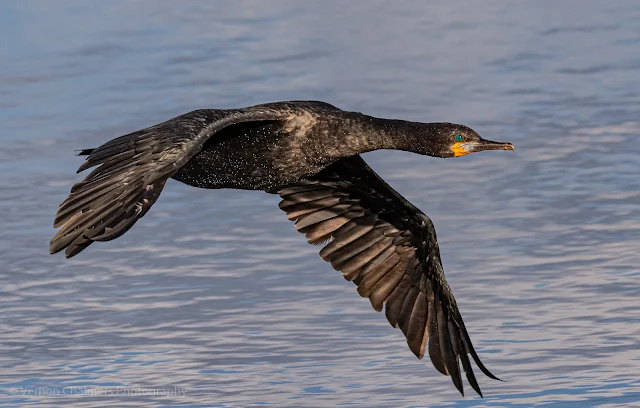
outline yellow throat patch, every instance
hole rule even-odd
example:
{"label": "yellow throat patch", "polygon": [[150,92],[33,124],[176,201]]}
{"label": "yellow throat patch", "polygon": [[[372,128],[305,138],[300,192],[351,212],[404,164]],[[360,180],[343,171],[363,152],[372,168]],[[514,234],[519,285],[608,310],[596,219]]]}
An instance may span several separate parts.
{"label": "yellow throat patch", "polygon": [[465,143],[463,142],[456,142],[451,146],[451,150],[454,152],[454,156],[457,157],[466,155],[472,153],[467,151],[461,146]]}

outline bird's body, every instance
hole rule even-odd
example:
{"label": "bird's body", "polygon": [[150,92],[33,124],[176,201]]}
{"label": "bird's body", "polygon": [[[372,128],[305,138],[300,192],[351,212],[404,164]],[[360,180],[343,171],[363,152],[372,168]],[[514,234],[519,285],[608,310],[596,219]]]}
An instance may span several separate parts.
{"label": "bird's body", "polygon": [[[323,102],[301,101],[297,102],[281,102],[259,105],[259,115],[276,118],[235,123],[218,132],[206,142],[202,149],[171,177],[193,186],[212,189],[227,188],[273,191],[314,175],[335,161],[373,150],[387,148],[410,149],[412,141],[405,138],[392,139],[387,133],[402,127],[412,128],[416,123],[394,120],[382,120],[355,112],[344,111]],[[182,115],[207,121],[213,121],[220,115],[241,118],[248,113],[243,109],[225,111],[201,110]]]}
{"label": "bird's body", "polygon": [[270,103],[247,108],[224,110],[197,110],[152,127],[112,140],[97,148],[82,151],[89,156],[79,171],[98,165],[83,181],[74,185],[68,198],[61,205],[53,225],[61,228],[51,242],[51,253],[66,249],[67,257],[74,256],[93,242],[111,240],[125,233],[155,202],[169,177],[193,186],[212,189],[227,188],[263,190],[283,197],[280,207],[312,243],[330,242],[320,251],[320,256],[358,286],[358,294],[369,299],[377,311],[384,309],[389,322],[403,331],[412,352],[420,359],[427,351],[437,370],[449,376],[462,393],[460,363],[473,389],[482,394],[470,366],[469,354],[486,375],[495,378],[482,364],[474,350],[442,268],[436,234],[431,220],[378,177],[359,155],[376,149],[399,149],[439,157],[454,157],[482,150],[513,150],[511,145],[483,140],[472,130],[464,126],[447,123],[422,123],[374,118],[360,113],[343,111],[324,102],[299,101]]}
{"label": "bird's body", "polygon": [[[344,113],[329,105],[303,104],[277,104],[272,108],[267,104],[263,109],[269,111],[274,108],[282,119],[244,122],[227,127],[213,138],[209,139],[203,149],[198,153],[183,167],[174,174],[173,178],[193,186],[212,189],[227,188],[273,191],[315,174],[337,159],[342,158],[338,148],[324,149],[328,154],[318,154],[323,148],[321,135],[333,133],[338,122],[334,120],[337,112]],[[191,114],[206,116],[210,111],[197,111]]]}

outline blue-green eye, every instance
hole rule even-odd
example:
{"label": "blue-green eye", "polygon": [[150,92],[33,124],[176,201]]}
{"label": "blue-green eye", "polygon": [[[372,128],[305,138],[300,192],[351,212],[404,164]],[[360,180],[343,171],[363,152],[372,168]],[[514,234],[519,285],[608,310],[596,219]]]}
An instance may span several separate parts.
{"label": "blue-green eye", "polygon": [[463,140],[463,138],[461,134],[458,134],[455,136],[455,140],[458,141],[458,142]]}

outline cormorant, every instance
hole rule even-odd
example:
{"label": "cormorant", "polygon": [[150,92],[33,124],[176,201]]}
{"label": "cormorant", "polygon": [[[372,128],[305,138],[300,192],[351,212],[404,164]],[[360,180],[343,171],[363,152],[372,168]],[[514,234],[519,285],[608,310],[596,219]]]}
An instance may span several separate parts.
{"label": "cormorant", "polygon": [[74,185],[69,196],[60,206],[53,227],[61,227],[50,243],[50,253],[66,249],[66,257],[72,257],[94,242],[112,240],[124,234],[157,200],[169,177],[193,186],[212,189],[225,188],[260,190],[281,195],[280,207],[312,244],[328,243],[319,254],[348,280],[356,283],[359,296],[368,297],[376,312],[383,309],[390,324],[402,330],[411,351],[421,360],[427,350],[435,369],[451,377],[454,384],[463,395],[460,362],[472,389],[483,396],[470,365],[469,354],[486,376],[497,379],[481,362],[472,344],[442,267],[436,233],[432,221],[387,184],[365,163],[359,154],[379,149],[396,149],[437,157],[455,157],[485,150],[513,150],[512,144],[486,141],[469,127],[450,123],[422,123],[377,118],[354,112],[343,111],[327,103],[313,101],[271,102],[246,108],[222,110],[210,109],[196,110],[151,127],[112,140],[95,149],[85,149],[79,154],[88,156],[77,172],[97,166],[84,180]]}

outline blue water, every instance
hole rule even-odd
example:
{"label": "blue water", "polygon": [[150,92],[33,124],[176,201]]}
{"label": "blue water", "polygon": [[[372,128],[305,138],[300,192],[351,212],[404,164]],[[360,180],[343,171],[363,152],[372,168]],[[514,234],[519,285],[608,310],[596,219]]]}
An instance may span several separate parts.
{"label": "blue water", "polygon": [[[640,406],[640,181],[640,1],[436,2],[287,2],[67,1],[0,2],[0,287],[0,406],[124,407],[349,406],[379,407],[458,406],[526,407]],[[380,175],[432,218],[437,228],[445,270],[472,338],[485,364],[505,382],[479,378],[486,398],[475,397],[468,385],[464,400],[428,360],[417,361],[400,334],[316,254],[277,207],[278,198],[257,192],[196,190],[170,180],[159,202],[129,233],[112,242],[95,244],[73,260],[47,255],[54,213],[79,176],[74,173],[82,160],[72,153],[197,108],[229,108],[287,99],[316,99],[376,116],[423,121],[448,121],[468,124],[488,139],[513,142],[516,152],[490,152],[452,160],[434,159],[402,152],[373,152],[364,157]]]}

